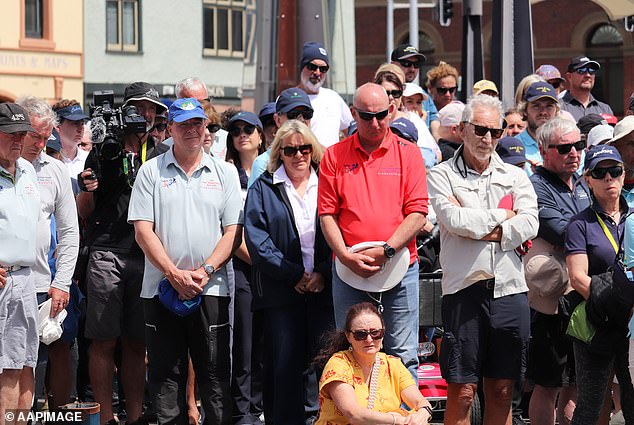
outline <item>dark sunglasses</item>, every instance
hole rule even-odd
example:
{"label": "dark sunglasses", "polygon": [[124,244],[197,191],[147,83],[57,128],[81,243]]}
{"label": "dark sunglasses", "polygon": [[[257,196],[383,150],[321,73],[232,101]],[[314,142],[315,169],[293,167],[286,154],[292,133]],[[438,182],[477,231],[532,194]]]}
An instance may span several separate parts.
{"label": "dark sunglasses", "polygon": [[297,119],[301,116],[304,120],[308,120],[312,119],[313,115],[313,111],[311,110],[294,110],[290,111],[286,114],[288,119],[293,120],[293,119]]}
{"label": "dark sunglasses", "polygon": [[[216,124],[208,124],[206,128],[210,133],[214,133],[218,131],[220,129],[220,125]],[[250,134],[253,132],[249,133]]]}
{"label": "dark sunglasses", "polygon": [[375,329],[370,331],[364,330],[358,330],[354,331],[350,330],[349,332],[352,334],[353,338],[357,341],[365,341],[369,334],[372,340],[377,340],[383,338],[385,333],[385,329]]}
{"label": "dark sunglasses", "polygon": [[310,144],[304,144],[306,145],[294,146],[289,146],[281,148],[285,156],[290,157],[294,157],[298,151],[303,155],[307,155],[312,153],[313,149],[312,145]]}
{"label": "dark sunglasses", "polygon": [[246,135],[250,135],[253,134],[256,128],[254,125],[248,124],[242,127],[235,127],[230,129],[229,132],[233,137],[238,137],[243,131]]}
{"label": "dark sunglasses", "polygon": [[616,178],[622,175],[624,170],[620,165],[616,165],[616,166],[596,168],[591,170],[590,174],[593,179],[604,179],[608,172],[612,178]]}
{"label": "dark sunglasses", "polygon": [[478,137],[484,137],[488,133],[490,133],[492,138],[497,139],[501,137],[503,133],[504,129],[502,128],[490,128],[483,126],[478,125],[470,122],[466,122],[473,126],[474,132]]}
{"label": "dark sunglasses", "polygon": [[576,142],[568,144],[562,144],[554,146],[549,146],[549,148],[556,148],[559,154],[563,155],[566,154],[570,153],[574,146],[575,150],[579,152],[583,150],[586,146],[586,142],[582,140]]}
{"label": "dark sunglasses", "polygon": [[449,93],[453,94],[456,92],[457,88],[457,86],[453,86],[455,87],[436,87],[436,91],[437,90],[439,94],[444,95],[448,93],[446,92],[451,92]]}
{"label": "dark sunglasses", "polygon": [[597,71],[596,69],[588,67],[585,67],[581,68],[577,68],[575,71],[576,73],[581,75],[585,75],[586,73],[591,75],[595,75]]}
{"label": "dark sunglasses", "polygon": [[419,69],[420,67],[420,63],[418,62],[414,62],[407,60],[403,59],[398,61],[401,66],[405,68],[414,67],[415,69]]}
{"label": "dark sunglasses", "polygon": [[401,97],[403,93],[403,91],[401,90],[386,90],[388,97],[391,96],[395,99],[397,99]]}
{"label": "dark sunglasses", "polygon": [[560,87],[561,83],[561,81],[559,80],[555,80],[553,81],[549,81],[549,83],[554,89],[558,89]]}
{"label": "dark sunglasses", "polygon": [[328,73],[329,67],[328,65],[320,66],[315,64],[311,62],[309,62],[306,66],[309,70],[315,72],[318,68],[321,73],[326,73],[327,71]]}
{"label": "dark sunglasses", "polygon": [[370,121],[374,118],[376,118],[378,122],[386,118],[389,112],[389,108],[379,112],[374,113],[370,112],[362,111],[355,108],[360,118],[365,121]]}
{"label": "dark sunglasses", "polygon": [[154,129],[160,132],[161,131],[165,131],[167,127],[167,123],[159,123],[154,125]]}

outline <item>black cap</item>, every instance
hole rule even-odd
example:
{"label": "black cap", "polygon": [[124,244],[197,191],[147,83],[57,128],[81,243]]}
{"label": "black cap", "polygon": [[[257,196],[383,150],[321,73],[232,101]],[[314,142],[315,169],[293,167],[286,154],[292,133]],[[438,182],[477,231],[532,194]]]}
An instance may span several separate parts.
{"label": "black cap", "polygon": [[124,94],[124,102],[123,107],[127,106],[129,102],[134,101],[145,100],[154,103],[157,107],[157,113],[167,110],[167,106],[160,101],[160,96],[157,90],[151,84],[144,82],[135,82],[126,87]]}
{"label": "black cap", "polygon": [[408,44],[403,44],[398,46],[392,51],[391,56],[391,61],[396,61],[413,57],[419,57],[421,62],[425,62],[426,58],[423,54],[419,52],[417,48]]}
{"label": "black cap", "polygon": [[35,131],[31,125],[30,119],[26,110],[19,105],[14,103],[4,103],[0,105],[0,132],[7,133],[26,132],[30,131],[33,132]]}
{"label": "black cap", "polygon": [[600,65],[597,61],[592,60],[586,56],[577,56],[572,59],[568,66],[568,72],[572,72],[579,68],[589,67],[596,70],[600,69]]}
{"label": "black cap", "polygon": [[586,135],[590,132],[591,129],[598,125],[607,124],[607,122],[601,115],[597,114],[587,114],[579,119],[576,126],[580,129],[581,134]]}

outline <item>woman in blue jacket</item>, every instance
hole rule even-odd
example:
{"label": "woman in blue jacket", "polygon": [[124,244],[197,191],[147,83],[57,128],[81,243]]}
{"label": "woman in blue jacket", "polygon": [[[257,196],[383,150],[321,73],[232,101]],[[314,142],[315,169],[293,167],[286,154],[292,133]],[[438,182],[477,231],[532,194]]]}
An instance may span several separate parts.
{"label": "woman in blue jacket", "polygon": [[319,372],[310,367],[311,360],[318,353],[321,334],[335,327],[331,291],[331,252],[322,234],[317,215],[317,168],[324,151],[310,129],[299,120],[289,120],[278,130],[272,145],[268,168],[249,189],[245,207],[245,238],[253,267],[252,290],[254,311],[260,311],[263,322],[265,346],[265,417],[277,425],[304,423],[318,412],[317,397]]}

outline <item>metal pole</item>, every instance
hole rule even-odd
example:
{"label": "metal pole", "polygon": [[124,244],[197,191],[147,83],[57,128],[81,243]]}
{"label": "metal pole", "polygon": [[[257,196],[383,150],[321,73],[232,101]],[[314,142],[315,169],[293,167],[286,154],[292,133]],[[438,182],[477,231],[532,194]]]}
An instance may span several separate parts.
{"label": "metal pole", "polygon": [[409,44],[417,48],[418,48],[419,41],[419,37],[418,35],[419,31],[418,26],[418,7],[417,0],[409,0],[410,7],[409,20]]}
{"label": "metal pole", "polygon": [[465,101],[470,94],[474,83],[483,78],[484,73],[482,41],[481,25],[482,7],[482,0],[464,0],[463,5],[463,40],[462,63],[461,71],[462,76],[461,93],[461,100]]}
{"label": "metal pole", "polygon": [[387,28],[386,50],[387,62],[390,62],[391,58],[390,56],[392,51],[394,47],[394,0],[387,0],[387,20],[386,24]]}

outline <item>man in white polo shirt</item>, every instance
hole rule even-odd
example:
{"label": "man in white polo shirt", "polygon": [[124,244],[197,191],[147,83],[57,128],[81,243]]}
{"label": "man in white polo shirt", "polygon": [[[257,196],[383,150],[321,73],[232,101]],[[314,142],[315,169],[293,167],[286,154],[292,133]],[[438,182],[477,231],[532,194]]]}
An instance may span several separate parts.
{"label": "man in white polo shirt", "polygon": [[[204,153],[202,149],[206,119],[202,106],[195,98],[176,99],[169,109],[169,128],[175,144],[169,151],[147,162],[140,168],[133,190],[129,210],[128,221],[134,224],[137,241],[145,254],[145,268],[141,296],[144,300],[146,335],[150,374],[150,389],[160,423],[187,423],[187,410],[184,394],[187,382],[188,352],[193,364],[202,402],[208,423],[229,424],[231,419],[229,320],[229,288],[225,265],[241,242],[242,226],[242,205],[237,171],[227,163]],[[177,312],[176,307],[188,309],[188,314]],[[164,295],[173,296],[171,305],[164,299]]]}
{"label": "man in white polo shirt", "polygon": [[36,238],[37,222],[40,210],[40,197],[37,186],[37,178],[32,165],[21,157],[26,131],[34,131],[26,111],[18,105],[13,103],[0,104],[0,372],[0,425],[5,423],[5,409],[29,409],[32,401],[33,385],[33,368],[36,364],[38,343],[36,291],[31,271],[36,259]]}

